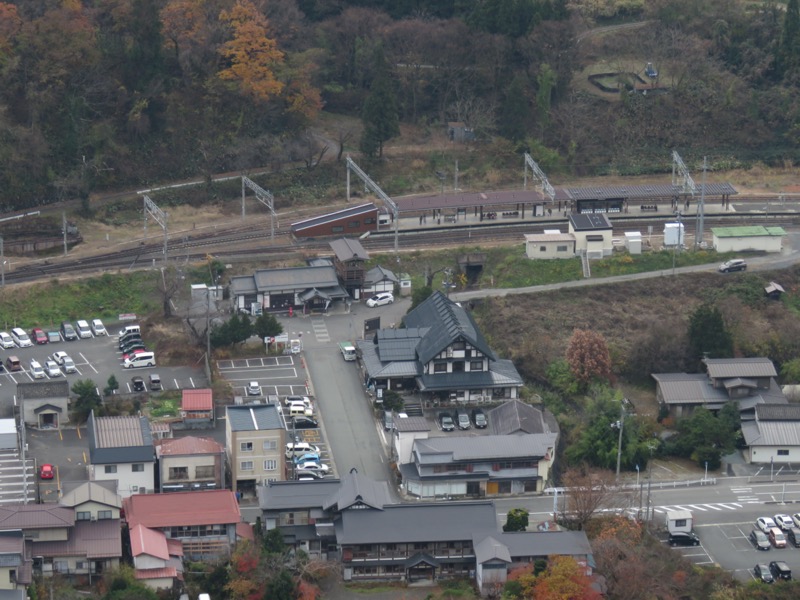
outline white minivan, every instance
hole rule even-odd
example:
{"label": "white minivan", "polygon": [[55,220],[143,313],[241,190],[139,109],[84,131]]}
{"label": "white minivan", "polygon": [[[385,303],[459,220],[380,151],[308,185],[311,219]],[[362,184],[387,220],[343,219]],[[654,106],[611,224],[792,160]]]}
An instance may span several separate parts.
{"label": "white minivan", "polygon": [[27,333],[23,329],[19,328],[13,328],[11,331],[11,336],[14,341],[18,347],[30,347],[33,345]]}
{"label": "white minivan", "polygon": [[124,368],[152,367],[156,365],[155,356],[153,352],[143,352],[141,353],[132,355],[125,359],[123,364]]}
{"label": "white minivan", "polygon": [[4,332],[0,332],[0,346],[5,349],[14,348],[15,344],[14,340],[7,332],[3,331]]}
{"label": "white minivan", "polygon": [[78,320],[76,323],[76,330],[78,334],[78,337],[83,339],[92,338],[93,336],[91,329],[87,321],[83,320]]}

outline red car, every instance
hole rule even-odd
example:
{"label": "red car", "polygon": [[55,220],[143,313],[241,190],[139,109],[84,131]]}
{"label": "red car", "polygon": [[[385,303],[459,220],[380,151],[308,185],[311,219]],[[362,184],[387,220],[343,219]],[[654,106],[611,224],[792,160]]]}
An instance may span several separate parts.
{"label": "red car", "polygon": [[123,357],[123,361],[136,355],[141,353],[148,352],[145,348],[140,348],[131,351],[127,353],[123,354],[122,359]]}
{"label": "red car", "polygon": [[40,328],[34,328],[31,332],[31,337],[35,343],[40,345],[48,343],[48,337],[46,333]]}
{"label": "red car", "polygon": [[40,468],[40,478],[43,480],[48,480],[54,478],[55,473],[53,465],[49,464],[42,464]]}

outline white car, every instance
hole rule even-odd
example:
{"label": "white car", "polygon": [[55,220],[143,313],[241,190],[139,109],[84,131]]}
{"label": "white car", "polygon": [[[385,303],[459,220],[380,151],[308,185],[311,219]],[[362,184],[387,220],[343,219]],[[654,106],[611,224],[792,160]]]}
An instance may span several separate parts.
{"label": "white car", "polygon": [[38,379],[45,378],[45,372],[43,368],[39,362],[34,359],[30,360],[30,374],[34,379]]}
{"label": "white car", "polygon": [[795,525],[792,517],[787,514],[777,514],[774,516],[774,520],[778,527],[783,530],[787,530],[793,528]]}
{"label": "white car", "polygon": [[319,454],[320,450],[319,447],[303,442],[298,442],[294,443],[286,443],[286,457],[291,459],[294,456],[309,453]]}
{"label": "white car", "polygon": [[313,407],[312,406],[310,398],[306,396],[287,396],[285,399],[285,405],[289,406],[294,403],[301,403],[305,404],[309,408]]}
{"label": "white car", "polygon": [[261,393],[261,389],[259,383],[256,381],[250,381],[246,389],[246,391],[248,396],[259,396]]}
{"label": "white car", "polygon": [[795,525],[795,527],[800,528],[800,513],[796,513],[791,516]]}
{"label": "white car", "polygon": [[62,351],[58,351],[53,354],[51,358],[57,365],[60,365],[64,373],[71,373],[78,372],[74,362],[71,358],[66,352]]}
{"label": "white car", "polygon": [[2,331],[0,334],[0,346],[5,349],[11,348],[15,348],[15,343],[13,339],[8,332]]}
{"label": "white car", "polygon": [[83,320],[77,320],[75,328],[77,332],[79,338],[84,339],[88,339],[93,337],[91,329],[87,321]]}
{"label": "white car", "polygon": [[318,463],[316,462],[310,461],[298,464],[297,464],[295,468],[297,472],[307,471],[320,472],[328,472],[329,468],[327,465]]}
{"label": "white car", "polygon": [[394,298],[392,293],[388,292],[382,292],[375,295],[368,299],[366,303],[368,307],[375,307],[394,303]]}
{"label": "white car", "polygon": [[759,517],[756,522],[757,527],[763,532],[768,534],[770,530],[777,527],[777,526],[771,517]]}
{"label": "white car", "polygon": [[44,367],[46,373],[48,377],[61,377],[62,373],[55,361],[51,360],[47,360]]}
{"label": "white car", "polygon": [[91,324],[91,328],[95,336],[107,336],[108,334],[106,329],[104,325],[100,319],[94,319]]}

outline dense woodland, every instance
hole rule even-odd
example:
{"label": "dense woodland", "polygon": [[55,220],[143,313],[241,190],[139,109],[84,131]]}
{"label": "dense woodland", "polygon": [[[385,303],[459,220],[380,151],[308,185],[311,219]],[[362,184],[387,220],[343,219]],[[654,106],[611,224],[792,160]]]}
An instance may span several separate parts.
{"label": "dense woodland", "polygon": [[[797,0],[785,4],[682,0],[281,0],[17,0],[0,4],[0,208],[18,209],[144,183],[249,169],[315,152],[320,139],[314,128],[321,111],[364,118],[364,134],[342,130],[333,140],[377,157],[383,153],[383,143],[399,133],[398,123],[443,127],[448,120],[464,121],[482,141],[505,138],[510,154],[528,149],[549,169],[575,173],[648,173],[675,147],[691,159],[710,153],[717,169],[759,161],[784,164],[796,162],[800,135],[800,14]],[[646,95],[624,93],[610,101],[587,91],[576,74],[598,57],[657,64],[669,92]],[[646,26],[587,38],[580,36],[594,26],[647,20]]]}

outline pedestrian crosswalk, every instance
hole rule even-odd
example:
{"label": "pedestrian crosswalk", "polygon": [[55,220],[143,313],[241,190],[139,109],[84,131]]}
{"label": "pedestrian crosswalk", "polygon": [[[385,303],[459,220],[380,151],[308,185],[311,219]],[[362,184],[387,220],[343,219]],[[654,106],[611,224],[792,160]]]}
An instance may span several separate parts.
{"label": "pedestrian crosswalk", "polygon": [[312,319],[311,322],[313,330],[315,336],[317,341],[323,343],[330,342],[331,340],[325,321],[322,319]]}
{"label": "pedestrian crosswalk", "polygon": [[657,513],[665,513],[672,510],[686,510],[704,512],[723,511],[727,510],[734,511],[743,508],[743,503],[739,502],[728,502],[724,503],[692,504],[660,506],[656,506],[653,510]]}

